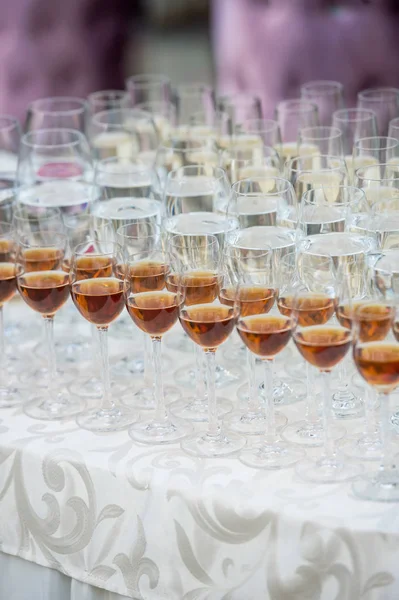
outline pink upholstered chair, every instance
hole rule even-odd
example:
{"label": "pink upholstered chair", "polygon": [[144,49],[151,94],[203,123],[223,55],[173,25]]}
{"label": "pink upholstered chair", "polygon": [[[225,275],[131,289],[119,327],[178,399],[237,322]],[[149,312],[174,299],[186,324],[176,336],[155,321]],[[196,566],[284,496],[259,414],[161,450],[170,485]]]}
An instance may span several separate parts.
{"label": "pink upholstered chair", "polygon": [[224,92],[243,90],[258,92],[262,99],[264,116],[271,118],[275,104],[283,98],[298,97],[300,85],[309,80],[325,79],[341,81],[345,87],[347,105],[355,105],[357,92],[365,88],[383,85],[399,87],[399,38],[397,34],[399,23],[399,0],[213,0],[213,34],[219,89]]}

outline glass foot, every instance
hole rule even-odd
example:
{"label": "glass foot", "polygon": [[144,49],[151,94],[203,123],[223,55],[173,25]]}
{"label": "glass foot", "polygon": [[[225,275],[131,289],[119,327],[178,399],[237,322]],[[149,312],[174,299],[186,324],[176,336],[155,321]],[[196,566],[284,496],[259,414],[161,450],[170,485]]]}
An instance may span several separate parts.
{"label": "glass foot", "polygon": [[[48,369],[45,367],[40,367],[40,366],[24,372],[20,374],[20,381],[25,384],[32,384],[39,387],[47,388],[49,375],[48,374]],[[57,369],[57,373],[56,377],[57,383],[61,386],[70,383],[77,375],[77,371],[71,368],[67,370]]]}
{"label": "glass foot", "polygon": [[206,433],[198,433],[186,439],[181,442],[181,448],[188,454],[192,456],[208,458],[215,457],[225,457],[237,453],[245,446],[246,442],[245,438],[233,432],[222,430],[218,435],[212,436]]}
{"label": "glass foot", "polygon": [[[215,386],[219,389],[238,381],[242,376],[242,370],[238,367],[232,367],[228,369],[217,363],[215,374]],[[180,368],[174,373],[174,380],[180,385],[192,389],[194,380],[195,382],[196,372],[195,365],[191,364]]]}
{"label": "glass foot", "polygon": [[129,430],[129,435],[134,441],[146,444],[165,444],[174,443],[184,438],[192,432],[192,425],[173,416],[168,418],[164,421],[158,421],[154,419],[148,420],[140,421],[134,425]]}
{"label": "glass foot", "polygon": [[[141,410],[154,410],[156,407],[156,403],[154,395],[154,387],[138,387],[135,391],[129,390],[121,399],[122,404],[126,406],[135,408]],[[171,386],[165,386],[164,389],[165,402],[168,404],[177,401],[181,397],[181,393],[178,388]]]}
{"label": "glass foot", "polygon": [[34,398],[23,406],[23,410],[26,415],[34,419],[45,420],[56,420],[69,418],[75,416],[84,410],[85,406],[85,402],[80,398],[73,396],[64,390],[51,397],[45,396],[39,396]]}
{"label": "glass foot", "polygon": [[17,384],[10,384],[7,386],[0,386],[0,408],[10,408],[21,405],[23,403],[29,398],[27,389]]}
{"label": "glass foot", "polygon": [[382,502],[399,502],[399,472],[395,469],[384,471],[380,470],[366,475],[364,475],[352,484],[352,490],[355,496],[366,500]]}
{"label": "glass foot", "polygon": [[[208,404],[206,400],[200,400],[194,397],[184,397],[172,403],[169,407],[171,413],[176,416],[183,419],[194,422],[208,422]],[[221,418],[232,410],[233,406],[232,402],[222,397],[217,397],[217,410],[218,418]]]}
{"label": "glass foot", "polygon": [[[233,413],[224,418],[224,422],[229,429],[236,432],[246,435],[261,435],[265,433],[267,426],[268,418],[262,410],[252,412],[248,411],[243,413],[242,411]],[[287,418],[281,413],[275,411],[275,418],[276,428],[280,429],[287,424]]]}
{"label": "glass foot", "polygon": [[360,460],[373,461],[381,461],[383,458],[383,446],[378,435],[367,434],[353,438],[348,438],[340,441],[338,444],[340,451],[346,456]]}
{"label": "glass foot", "polygon": [[239,460],[245,465],[253,468],[266,469],[278,469],[287,468],[295,464],[305,456],[304,450],[291,446],[283,441],[276,441],[274,444],[262,443],[244,450],[240,455]]}
{"label": "glass foot", "polygon": [[[321,422],[312,423],[302,420],[287,425],[281,432],[281,437],[289,443],[311,447],[321,447],[324,443],[324,430]],[[335,441],[344,437],[346,433],[346,429],[340,425],[332,424],[330,427],[330,433],[331,439]]]}
{"label": "glass foot", "polygon": [[364,403],[362,399],[358,397],[349,390],[342,392],[336,392],[332,397],[332,413],[334,418],[339,419],[351,419],[360,417],[364,415]]}
{"label": "glass foot", "polygon": [[133,423],[137,421],[138,417],[137,413],[126,407],[119,405],[107,410],[99,408],[89,410],[82,413],[76,418],[77,425],[83,429],[95,432],[111,432],[123,430],[127,428]]}
{"label": "glass foot", "polygon": [[340,458],[335,456],[330,458],[322,457],[317,460],[305,460],[299,463],[296,468],[296,472],[299,477],[305,481],[321,484],[345,482],[354,479],[362,473],[363,468],[358,462],[345,458]]}
{"label": "glass foot", "polygon": [[[74,380],[68,387],[71,393],[84,398],[101,398],[103,393],[103,385],[101,379],[94,376],[87,378],[82,377]],[[126,387],[127,386],[115,381],[111,381],[111,389],[114,396],[119,397],[122,393],[126,391]]]}

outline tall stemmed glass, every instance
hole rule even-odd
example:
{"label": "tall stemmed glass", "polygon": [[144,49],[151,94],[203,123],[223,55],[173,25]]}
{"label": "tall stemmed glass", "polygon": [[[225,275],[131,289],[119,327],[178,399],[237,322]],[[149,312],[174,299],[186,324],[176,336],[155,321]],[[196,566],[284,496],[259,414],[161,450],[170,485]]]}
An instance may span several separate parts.
{"label": "tall stemmed glass", "polygon": [[0,222],[0,408],[5,407],[11,407],[19,404],[26,400],[26,393],[20,385],[15,381],[14,373],[9,368],[6,355],[3,308],[5,303],[9,301],[14,295],[16,291],[16,283],[18,268],[15,262],[15,256],[17,248],[14,239],[12,227],[9,223]]}
{"label": "tall stemmed glass", "polygon": [[352,155],[354,143],[359,139],[377,136],[377,122],[375,113],[371,110],[356,108],[351,108],[334,111],[332,119],[332,126],[341,130],[342,134],[343,154],[352,179],[354,172]]}
{"label": "tall stemmed glass", "polygon": [[[186,306],[211,303],[216,299],[219,291],[220,276],[218,270],[220,259],[220,248],[216,237],[208,234],[181,234],[170,237],[168,245],[171,271],[166,278],[166,286],[169,291],[174,291],[177,287],[178,281],[183,277],[185,286],[185,302]],[[197,344],[193,344],[195,349],[195,396],[188,398],[184,398],[173,403],[170,407],[171,412],[179,417],[198,422],[207,421],[209,412],[208,401],[204,387],[204,375],[203,352]],[[218,417],[230,412],[232,408],[232,403],[224,398],[218,397],[217,402]]]}
{"label": "tall stemmed glass", "polygon": [[315,126],[311,127],[300,128],[298,134],[298,151],[299,155],[304,154],[309,154],[313,153],[318,154],[327,154],[337,156],[343,156],[343,151],[342,132],[338,127]]}
{"label": "tall stemmed glass", "polygon": [[126,268],[124,292],[126,307],[134,323],[145,333],[150,336],[152,346],[154,377],[154,389],[156,404],[154,417],[140,421],[130,428],[129,434],[134,440],[142,443],[157,444],[174,443],[192,432],[192,428],[190,424],[170,414],[166,408],[163,388],[161,343],[163,335],[172,328],[177,321],[182,298],[179,285],[174,287],[172,292],[165,288],[165,280],[169,269],[167,256],[157,249],[151,248],[129,257]]}
{"label": "tall stemmed glass", "polygon": [[0,115],[0,192],[5,189],[12,188],[14,185],[17,167],[18,155],[21,133],[20,125],[17,119],[11,116],[5,115]]}
{"label": "tall stemmed glass", "polygon": [[77,246],[72,254],[69,276],[72,298],[75,305],[82,317],[97,327],[101,362],[101,371],[103,378],[103,392],[101,406],[81,413],[77,418],[77,422],[80,427],[91,431],[102,432],[117,431],[126,428],[137,420],[137,415],[130,409],[120,404],[114,400],[110,383],[108,348],[108,328],[124,309],[122,260],[119,246],[115,243],[92,240],[90,244],[86,242]]}
{"label": "tall stemmed glass", "polygon": [[[298,134],[300,129],[319,125],[319,118],[317,105],[302,99],[293,99],[279,102],[275,112],[275,118],[279,125],[282,143],[275,147],[281,157],[286,160],[298,155]],[[310,154],[308,149],[304,154]],[[314,148],[310,148],[311,153]]]}
{"label": "tall stemmed glass", "polygon": [[[196,434],[182,441],[181,445],[182,449],[193,456],[210,457],[228,456],[237,452],[245,445],[245,439],[234,432],[224,430],[218,419],[217,401],[215,393],[215,377],[216,365],[215,356],[217,348],[225,341],[233,331],[238,314],[238,306],[236,302],[236,288],[232,288],[229,297],[229,304],[222,304],[217,296],[212,302],[203,302],[204,294],[199,294],[199,303],[192,305],[188,285],[189,281],[183,274],[180,279],[183,300],[179,308],[179,318],[182,326],[190,338],[201,347],[205,354],[205,365],[208,407],[208,424],[206,432]],[[208,287],[206,280],[203,287]]]}
{"label": "tall stemmed glass", "polygon": [[346,481],[355,477],[361,472],[360,466],[355,462],[339,456],[335,447],[334,440],[331,429],[331,394],[329,386],[331,371],[345,356],[351,347],[352,337],[351,331],[329,320],[334,314],[336,304],[339,300],[336,275],[332,259],[324,256],[323,264],[319,263],[317,271],[313,269],[304,273],[304,279],[311,291],[305,296],[301,292],[292,299],[292,315],[294,319],[293,339],[297,348],[306,361],[319,370],[322,375],[323,413],[323,427],[324,441],[322,455],[318,458],[305,460],[297,465],[297,472],[303,480],[319,483],[330,483]]}
{"label": "tall stemmed glass", "polygon": [[55,231],[38,231],[28,235],[20,236],[17,257],[17,286],[23,300],[30,308],[40,313],[44,320],[48,354],[47,389],[43,391],[24,406],[24,412],[32,418],[47,420],[68,418],[83,410],[81,401],[62,388],[57,373],[53,329],[55,315],[68,299],[70,290],[68,275],[62,268],[67,242],[66,235]]}
{"label": "tall stemmed glass", "polygon": [[341,82],[324,80],[306,82],[301,87],[301,97],[306,100],[311,102],[317,105],[320,119],[320,125],[325,126],[331,126],[334,112],[340,109],[343,109],[344,103],[344,87]]}
{"label": "tall stemmed glass", "polygon": [[[383,458],[381,467],[376,471],[367,474],[353,483],[352,488],[355,495],[364,499],[376,501],[399,501],[399,472],[397,468],[392,443],[390,402],[390,394],[399,384],[399,344],[396,337],[388,337],[382,341],[374,341],[367,336],[358,334],[362,331],[362,324],[364,313],[369,320],[373,314],[367,306],[360,306],[354,311],[353,326],[353,333],[354,339],[353,356],[355,364],[361,376],[377,393],[381,413],[382,451]],[[375,310],[375,324],[379,323],[381,316],[380,306],[376,305]],[[392,323],[397,320],[397,305],[392,313]]]}
{"label": "tall stemmed glass", "polygon": [[[237,303],[239,304],[241,319],[255,315],[264,315],[272,309],[276,294],[276,275],[273,267],[271,247],[260,250],[252,249],[241,249],[233,246],[226,247],[225,258],[228,268],[223,278],[219,296],[220,302],[228,306],[232,304],[232,297],[238,282],[239,286]],[[251,352],[238,325],[238,332],[244,343],[244,349],[246,349],[249,374],[249,386],[248,405],[245,410],[239,410],[227,416],[224,420],[229,429],[243,434],[260,435],[266,430],[270,415],[266,415],[260,400],[260,396],[256,376],[256,353]],[[275,412],[274,417],[276,427],[282,427],[288,422],[284,415]]]}
{"label": "tall stemmed glass", "polygon": [[394,118],[399,117],[399,90],[395,88],[383,87],[373,88],[360,91],[358,94],[357,104],[358,108],[372,110],[376,115],[377,119],[378,135],[382,136],[386,136],[388,133],[389,122]]}
{"label": "tall stemmed glass", "polygon": [[25,132],[34,130],[59,128],[75,130],[85,134],[87,125],[88,107],[86,100],[74,97],[66,97],[58,96],[38,99],[32,102],[28,107],[24,128]]}

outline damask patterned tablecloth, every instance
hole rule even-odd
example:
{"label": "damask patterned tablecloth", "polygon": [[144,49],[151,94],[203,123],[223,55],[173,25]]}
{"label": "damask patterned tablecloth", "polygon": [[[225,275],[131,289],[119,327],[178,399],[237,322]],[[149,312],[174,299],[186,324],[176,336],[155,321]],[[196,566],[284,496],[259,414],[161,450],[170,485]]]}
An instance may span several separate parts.
{"label": "damask patterned tablecloth", "polygon": [[[76,579],[131,598],[152,600],[399,600],[399,509],[397,505],[361,501],[351,496],[349,484],[314,486],[299,481],[293,469],[271,472],[253,470],[244,466],[235,458],[212,460],[195,459],[184,454],[177,446],[149,447],[133,443],[126,431],[112,434],[95,434],[78,429],[76,422],[40,422],[29,419],[18,409],[5,409],[0,415],[0,551],[55,569]],[[283,410],[291,419],[302,415],[303,404],[299,403]],[[234,385],[223,394],[235,398]],[[172,357],[176,366],[182,359],[177,353]]]}

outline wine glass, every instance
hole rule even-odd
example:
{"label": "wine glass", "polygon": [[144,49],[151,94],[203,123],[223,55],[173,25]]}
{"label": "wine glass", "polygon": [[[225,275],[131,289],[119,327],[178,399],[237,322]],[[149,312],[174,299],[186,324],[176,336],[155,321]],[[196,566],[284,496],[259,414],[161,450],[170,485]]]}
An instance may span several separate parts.
{"label": "wine glass", "polygon": [[24,302],[32,309],[40,314],[44,320],[48,355],[47,388],[24,406],[24,412],[32,418],[47,420],[68,418],[80,412],[83,407],[81,401],[62,388],[57,372],[53,330],[55,315],[68,299],[70,290],[68,275],[62,269],[67,243],[66,235],[57,231],[39,230],[28,235],[20,235],[18,242],[19,247],[16,260],[17,267],[17,287]]}
{"label": "wine glass", "polygon": [[214,141],[210,138],[194,139],[186,139],[184,147],[175,139],[170,139],[162,143],[158,148],[155,159],[155,168],[161,183],[161,187],[164,187],[169,173],[172,171],[182,167],[201,164],[205,166],[219,166],[220,158]]}
{"label": "wine glass", "polygon": [[17,199],[22,204],[38,207],[58,207],[65,213],[85,212],[93,196],[92,182],[93,176],[93,168],[89,145],[85,137],[79,131],[68,129],[43,129],[29,132],[22,136],[21,141],[16,180],[18,186]]}
{"label": "wine glass", "polygon": [[359,168],[355,172],[355,183],[358,187],[363,189],[369,204],[373,208],[377,204],[381,207],[384,202],[391,202],[399,199],[399,168],[391,163],[385,164],[376,164],[372,166]]}
{"label": "wine glass", "polygon": [[315,126],[311,127],[300,128],[298,132],[298,154],[310,154],[312,153],[326,155],[343,156],[343,138],[341,130],[339,128],[330,126]]}
{"label": "wine glass", "polygon": [[324,442],[321,456],[303,461],[297,465],[296,471],[299,476],[306,481],[318,483],[330,483],[346,481],[355,477],[361,472],[361,467],[355,461],[339,456],[335,447],[331,426],[331,394],[329,386],[332,369],[343,360],[351,346],[353,337],[350,330],[330,320],[334,313],[336,305],[339,301],[336,276],[333,262],[331,257],[324,257],[323,263],[319,262],[317,270],[312,269],[306,272],[306,265],[300,263],[299,268],[305,270],[302,278],[310,291],[304,295],[301,290],[293,299],[291,308],[294,321],[293,340],[298,350],[305,360],[318,369],[322,376],[323,416],[323,424]]}
{"label": "wine glass", "polygon": [[[382,464],[378,470],[366,474],[352,484],[352,489],[355,495],[364,499],[376,501],[399,501],[399,474],[393,452],[391,428],[390,393],[399,385],[399,344],[396,336],[390,335],[381,341],[376,341],[366,335],[363,327],[364,315],[367,315],[367,320],[373,330],[375,325],[379,326],[383,316],[384,328],[387,315],[386,306],[383,302],[382,306],[378,304],[371,309],[369,305],[362,305],[356,308],[353,315],[353,333],[354,339],[353,356],[356,367],[361,376],[377,393],[377,400],[380,406],[382,443]],[[397,321],[397,305],[390,305],[390,311],[391,325]]]}
{"label": "wine glass", "polygon": [[295,99],[291,100],[282,100],[277,106],[275,112],[275,119],[279,125],[282,143],[275,147],[281,157],[286,160],[298,155],[298,136],[299,130],[308,127],[313,127],[319,125],[319,118],[317,105],[302,99]]}
{"label": "wine glass", "polygon": [[178,319],[180,306],[182,298],[179,286],[175,286],[172,292],[165,288],[165,279],[168,273],[169,267],[167,258],[161,250],[151,248],[129,257],[126,265],[125,286],[124,290],[126,307],[134,323],[146,334],[150,336],[152,349],[154,376],[154,390],[156,405],[154,417],[140,421],[130,428],[129,434],[134,440],[142,443],[155,444],[174,443],[192,432],[191,425],[169,413],[166,408],[163,388],[161,343],[163,335],[172,328]]}
{"label": "wine glass", "polygon": [[291,182],[294,187],[298,200],[300,200],[305,192],[316,187],[333,186],[339,186],[347,184],[349,176],[345,161],[342,157],[327,155],[314,154],[310,155],[297,156],[286,162],[284,176]]}
{"label": "wine glass", "polygon": [[234,130],[243,123],[251,119],[262,119],[262,112],[261,101],[259,97],[255,95],[242,92],[222,95],[218,97],[216,102],[218,110],[226,112],[229,116],[231,124],[232,130]]}
{"label": "wine glass", "polygon": [[104,111],[116,109],[130,108],[130,96],[128,92],[123,90],[102,90],[89,94],[87,100],[88,100],[89,110],[92,115]]}
{"label": "wine glass", "polygon": [[97,432],[105,432],[118,431],[126,428],[137,420],[137,415],[130,409],[114,400],[110,383],[108,348],[108,330],[110,325],[120,314],[124,308],[123,287],[123,279],[121,271],[122,259],[119,246],[115,243],[92,240],[88,245],[87,241],[77,246],[72,253],[69,275],[72,299],[81,316],[89,322],[95,325],[98,331],[99,353],[101,360],[101,371],[103,379],[103,393],[100,407],[93,408],[81,413],[77,418],[77,423],[81,428]]}
{"label": "wine glass", "polygon": [[126,81],[126,87],[130,95],[131,101],[131,105],[134,106],[143,102],[172,102],[172,89],[170,80],[166,75],[148,74],[138,74],[129,77]]}
{"label": "wine glass", "polygon": [[[375,233],[378,248],[383,252],[397,248],[397,244],[399,227],[399,189],[394,187],[391,198],[386,194],[381,200],[377,201],[373,204],[372,210],[371,227]],[[397,191],[394,194],[394,189]]]}
{"label": "wine glass", "polygon": [[[237,302],[240,310],[240,319],[243,320],[254,315],[264,315],[272,309],[276,293],[276,277],[272,262],[272,251],[270,247],[261,250],[251,249],[242,249],[231,246],[226,248],[225,259],[227,266],[221,285],[219,296],[220,303],[230,306],[232,302],[232,295],[235,291],[235,286],[239,285]],[[266,429],[270,416],[265,414],[260,398],[260,391],[257,386],[256,373],[256,356],[246,342],[246,338],[242,333],[238,324],[238,333],[244,343],[247,359],[249,375],[249,385],[248,404],[245,410],[238,410],[226,416],[224,422],[231,430],[248,435],[261,435]],[[274,419],[277,427],[283,427],[287,422],[286,416],[276,413]]]}
{"label": "wine glass", "polygon": [[10,223],[0,222],[0,408],[11,407],[15,406],[26,400],[26,391],[15,380],[14,374],[7,361],[6,352],[4,324],[4,317],[3,306],[13,297],[16,292],[16,282],[18,270],[15,262],[16,244],[14,239],[12,227]]}
{"label": "wine glass", "polygon": [[25,132],[44,129],[56,129],[60,128],[65,129],[75,130],[85,134],[86,130],[88,111],[88,105],[85,99],[73,97],[66,97],[58,96],[38,99],[34,101],[28,106],[24,128]]}
{"label": "wine glass", "polygon": [[42,230],[58,231],[61,233],[65,233],[65,226],[61,210],[57,207],[39,207],[15,203],[11,222],[16,238],[23,235],[27,235]]}
{"label": "wine glass", "polygon": [[[229,297],[229,304],[223,304],[217,295],[211,302],[202,302],[207,293],[199,293],[199,302],[195,304],[191,303],[192,298],[189,289],[189,281],[183,273],[180,279],[183,300],[179,307],[179,319],[183,328],[191,339],[202,348],[205,353],[205,367],[208,410],[208,423],[206,432],[197,433],[181,442],[182,449],[190,455],[205,457],[218,457],[232,455],[239,451],[246,443],[245,438],[233,432],[224,429],[218,418],[217,400],[215,393],[215,377],[216,363],[215,356],[217,348],[225,341],[233,331],[238,314],[238,306],[236,302],[236,288],[232,288]],[[208,281],[203,279],[203,287],[208,288]],[[219,273],[223,278],[223,271]],[[205,299],[210,300],[210,296]]]}
{"label": "wine glass", "polygon": [[[180,234],[171,236],[168,243],[171,270],[166,279],[166,286],[169,291],[176,290],[180,277],[184,277],[185,293],[185,305],[191,305],[212,303],[217,297],[219,289],[219,278],[218,267],[220,259],[220,250],[216,236],[205,234]],[[195,368],[194,372],[196,393],[193,397],[181,399],[171,404],[170,409],[173,414],[179,417],[198,422],[207,421],[209,409],[204,386],[204,376],[203,353],[201,349],[197,344],[193,344],[195,351]],[[217,405],[218,418],[232,410],[232,403],[224,398],[217,398]]]}
{"label": "wine glass", "polygon": [[353,174],[352,154],[355,141],[359,139],[373,137],[377,136],[377,122],[375,113],[371,110],[367,109],[353,108],[337,110],[333,113],[332,126],[341,130],[342,136],[342,141],[344,157],[352,178]]}
{"label": "wine glass", "polygon": [[212,87],[201,83],[193,82],[195,83],[182,84],[176,87],[174,98],[176,106],[177,120],[177,125],[187,125],[190,121],[193,115],[201,111],[210,112],[215,112],[216,108],[214,91]]}
{"label": "wine glass", "polygon": [[156,126],[161,143],[169,139],[172,132],[176,126],[177,122],[176,109],[175,105],[171,102],[161,101],[148,101],[137,104],[134,108],[151,114],[155,125]]}
{"label": "wine glass", "polygon": [[325,126],[331,126],[334,112],[344,107],[344,87],[340,82],[334,81],[320,80],[318,81],[312,81],[301,85],[301,97],[306,100],[311,102],[317,105],[320,121],[320,125]]}
{"label": "wine glass", "polygon": [[113,157],[125,158],[130,159],[139,157],[142,162],[152,165],[159,142],[158,131],[151,115],[141,110],[124,108],[108,110],[96,113],[91,118],[89,130],[89,137],[93,155],[96,160]]}
{"label": "wine glass", "polygon": [[352,161],[353,169],[356,176],[356,170],[363,167],[365,168],[372,167],[378,164],[392,163],[392,165],[397,165],[399,161],[399,141],[395,138],[379,136],[375,136],[373,137],[356,139],[353,147],[353,154]]}
{"label": "wine glass", "polygon": [[248,148],[243,149],[238,143],[233,143],[228,150],[223,153],[222,163],[228,177],[232,184],[247,178],[261,178],[266,179],[280,176],[280,157],[274,148],[265,146],[256,147],[251,150]]}
{"label": "wine glass", "polygon": [[[144,339],[144,357],[132,358],[131,352],[112,367],[112,372],[118,380],[123,380],[128,375],[135,375],[143,373],[143,380],[135,386],[122,398],[124,404],[143,410],[153,410],[156,406],[156,400],[154,394],[154,378],[150,337],[139,332]],[[159,226],[150,221],[138,219],[118,228],[117,240],[122,248],[125,262],[129,261],[141,253],[153,252],[155,257],[157,251],[162,251],[162,234]],[[131,266],[130,279],[137,292],[159,291],[164,285],[164,280],[152,275],[154,270],[166,268],[163,263],[142,260]],[[177,387],[167,386],[164,389],[164,395],[168,403],[179,400],[181,394]],[[130,328],[124,325],[131,337]],[[162,285],[160,289],[160,280]]]}
{"label": "wine glass", "polygon": [[11,116],[5,115],[0,115],[0,191],[12,188],[14,185],[17,167],[18,156],[21,134],[21,130],[20,125],[17,119]]}
{"label": "wine glass", "polygon": [[386,136],[388,132],[389,122],[394,118],[399,117],[399,90],[395,88],[383,87],[373,88],[360,91],[358,94],[357,105],[358,108],[371,110],[376,114],[378,133],[379,136]]}

